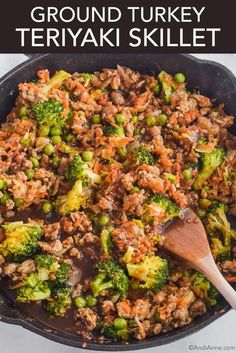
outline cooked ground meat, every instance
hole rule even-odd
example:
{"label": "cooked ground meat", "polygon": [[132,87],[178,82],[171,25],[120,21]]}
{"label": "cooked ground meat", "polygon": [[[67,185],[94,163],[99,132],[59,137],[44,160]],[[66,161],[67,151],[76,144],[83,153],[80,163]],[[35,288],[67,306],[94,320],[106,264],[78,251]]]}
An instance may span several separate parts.
{"label": "cooked ground meat", "polygon": [[25,260],[24,262],[20,264],[17,268],[17,272],[18,272],[22,275],[26,275],[31,273],[35,271],[36,267],[35,266],[35,262],[32,260]]}
{"label": "cooked ground meat", "polygon": [[148,317],[148,316],[150,312],[150,305],[149,301],[143,300],[144,299],[139,299],[135,301],[132,311],[132,315],[133,317],[138,319],[139,320],[143,320]]}
{"label": "cooked ground meat", "polygon": [[236,274],[236,259],[231,260],[233,261],[225,261],[221,266],[222,270],[225,272],[229,272],[235,274]]}
{"label": "cooked ground meat", "polygon": [[194,318],[194,317],[199,316],[204,314],[207,310],[206,306],[203,300],[201,299],[197,299],[191,306],[189,312],[190,316]]}
{"label": "cooked ground meat", "polygon": [[94,311],[89,308],[81,308],[77,310],[75,317],[79,324],[78,326],[80,327],[80,332],[83,334],[81,335],[85,335],[89,333],[95,329],[97,324],[97,315]]}
{"label": "cooked ground meat", "polygon": [[60,223],[54,223],[50,224],[44,225],[44,234],[46,239],[51,240],[56,240],[58,237],[60,230]]}
{"label": "cooked ground meat", "polygon": [[116,306],[117,308],[118,316],[126,318],[131,318],[133,317],[132,312],[132,306],[130,300],[126,300],[128,299],[121,301],[118,302]]}
{"label": "cooked ground meat", "polygon": [[115,307],[113,303],[111,302],[113,301],[107,300],[106,300],[102,302],[102,310],[104,315],[108,315],[113,313],[114,311],[115,313]]}
{"label": "cooked ground meat", "polygon": [[[65,330],[69,330],[67,321],[71,318],[71,328],[85,339],[93,339],[102,343],[106,340],[127,342],[135,338],[140,340],[187,325],[197,316],[202,315],[218,301],[218,294],[205,277],[165,253],[161,248],[166,222],[183,215],[183,210],[187,207],[193,208],[202,219],[206,229],[214,258],[228,281],[236,282],[235,248],[232,242],[236,237],[225,217],[226,213],[236,214],[236,184],[235,177],[236,155],[236,138],[227,129],[233,124],[234,118],[225,112],[223,105],[217,106],[214,101],[198,92],[191,92],[187,89],[184,75],[172,76],[163,71],[156,76],[145,75],[118,65],[116,69],[105,69],[94,74],[84,73],[70,74],[60,70],[51,78],[48,70],[38,70],[36,81],[19,84],[19,93],[15,105],[0,129],[0,276],[9,289],[16,291],[16,302],[27,303],[41,302],[41,309],[47,311],[56,328],[57,321],[66,319]],[[223,219],[225,229],[210,219],[213,212]]]}
{"label": "cooked ground meat", "polygon": [[56,240],[50,243],[48,242],[45,242],[39,241],[38,244],[40,248],[41,248],[43,252],[45,252],[56,255],[63,249],[62,242],[60,240]]}

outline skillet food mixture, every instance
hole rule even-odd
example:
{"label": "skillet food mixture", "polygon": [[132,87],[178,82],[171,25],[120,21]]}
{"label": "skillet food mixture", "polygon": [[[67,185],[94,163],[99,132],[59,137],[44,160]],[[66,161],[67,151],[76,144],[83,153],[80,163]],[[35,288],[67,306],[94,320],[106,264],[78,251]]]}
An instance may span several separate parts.
{"label": "skillet food mixture", "polygon": [[0,265],[1,283],[15,294],[16,305],[23,307],[29,303],[35,303],[55,322],[71,317],[70,326],[85,339],[93,339],[99,342],[141,340],[188,324],[196,317],[203,314],[218,302],[218,292],[202,275],[161,251],[165,223],[176,217],[183,217],[184,208],[192,207],[198,214],[205,225],[213,255],[219,267],[229,282],[236,282],[236,248],[232,245],[236,235],[225,215],[236,215],[235,201],[236,197],[236,138],[227,131],[235,119],[224,112],[223,105],[216,106],[208,97],[187,91],[184,74],[178,72],[174,77],[163,71],[156,76],[143,75],[128,68],[118,66],[115,70],[107,69],[94,73],[76,73],[72,75],[62,70],[50,78],[48,70],[39,70],[35,81],[20,84],[16,104],[0,128],[0,223]]}

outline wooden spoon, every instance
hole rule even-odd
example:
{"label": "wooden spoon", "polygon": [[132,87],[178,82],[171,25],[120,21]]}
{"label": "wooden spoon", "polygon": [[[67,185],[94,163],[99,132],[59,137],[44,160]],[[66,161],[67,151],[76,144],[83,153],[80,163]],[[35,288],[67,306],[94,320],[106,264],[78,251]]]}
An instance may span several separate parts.
{"label": "wooden spoon", "polygon": [[163,246],[166,250],[179,257],[186,262],[193,268],[205,275],[208,279],[218,290],[231,306],[232,308],[236,310],[236,292],[225,279],[217,267],[211,253],[206,233],[203,224],[197,215],[191,210],[187,209],[183,220],[178,219],[172,223],[169,227],[166,228]]}

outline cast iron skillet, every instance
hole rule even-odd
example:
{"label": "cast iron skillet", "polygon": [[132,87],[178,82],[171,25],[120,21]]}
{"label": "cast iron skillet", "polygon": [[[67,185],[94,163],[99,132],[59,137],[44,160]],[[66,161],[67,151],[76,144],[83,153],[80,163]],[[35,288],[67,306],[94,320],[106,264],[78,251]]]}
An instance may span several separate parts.
{"label": "cast iron skillet", "polygon": [[[200,89],[201,93],[216,99],[219,103],[224,101],[226,112],[236,116],[236,79],[232,73],[225,67],[214,62],[199,60],[189,55],[171,54],[75,54],[47,54],[45,55],[32,55],[29,60],[18,66],[3,77],[0,81],[0,121],[2,122],[14,104],[17,93],[17,87],[18,83],[31,80],[34,76],[36,71],[41,68],[47,68],[52,72],[62,68],[67,71],[72,72],[92,72],[96,70],[100,70],[104,68],[115,68],[117,64],[128,66],[145,74],[156,73],[161,69],[173,73],[183,71],[187,77],[188,87],[191,89]],[[192,323],[185,327],[171,331],[158,337],[149,338],[143,341],[134,341],[127,345],[119,343],[101,345],[91,342],[87,343],[86,348],[94,350],[119,351],[142,349],[167,344],[193,333],[206,326],[231,309],[222,297],[217,306],[203,316],[195,319]],[[0,292],[0,320],[7,323],[20,325],[29,330],[39,334],[54,341],[67,345],[82,348],[83,341],[77,336],[59,331],[50,327],[46,327],[43,323],[37,321],[16,309],[11,301],[4,294]],[[234,135],[236,132],[236,123],[232,129]]]}

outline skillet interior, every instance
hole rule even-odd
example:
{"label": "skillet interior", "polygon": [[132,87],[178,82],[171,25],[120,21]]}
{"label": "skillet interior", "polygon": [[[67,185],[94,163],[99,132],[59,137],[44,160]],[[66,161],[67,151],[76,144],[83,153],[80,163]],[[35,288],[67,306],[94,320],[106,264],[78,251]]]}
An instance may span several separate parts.
{"label": "skillet interior", "polygon": [[[36,71],[41,68],[47,68],[52,72],[62,68],[70,72],[80,71],[81,72],[92,72],[95,70],[100,70],[105,67],[113,68],[118,64],[131,67],[131,68],[147,74],[151,73],[154,74],[162,69],[172,73],[182,71],[187,75],[188,88],[197,90],[200,89],[202,94],[216,99],[219,103],[224,101],[226,112],[236,116],[236,79],[232,73],[222,65],[208,61],[199,60],[189,55],[170,54],[70,54],[49,54],[45,55],[34,55],[31,59],[20,65],[2,78],[0,82],[0,122],[4,121],[5,117],[12,107],[16,98],[18,82],[29,81],[33,78]],[[118,343],[108,344],[102,346],[92,342],[88,342],[86,348],[96,350],[113,350],[118,351],[140,349],[166,344],[193,333],[206,326],[229,310],[229,306],[221,297],[216,307],[201,317],[197,318],[190,324],[183,328],[177,329],[157,337],[149,338],[143,341],[136,341],[126,345]],[[63,333],[46,326],[42,323],[34,320],[34,319],[15,309],[10,301],[0,290],[0,320],[10,323],[20,325],[36,333],[53,340],[70,346],[81,347],[83,343],[81,339],[77,336]],[[231,131],[236,134],[236,125],[235,123]]]}

